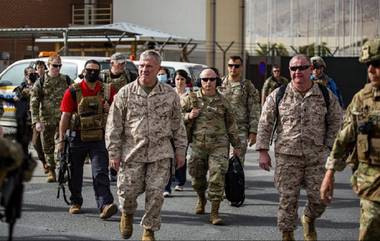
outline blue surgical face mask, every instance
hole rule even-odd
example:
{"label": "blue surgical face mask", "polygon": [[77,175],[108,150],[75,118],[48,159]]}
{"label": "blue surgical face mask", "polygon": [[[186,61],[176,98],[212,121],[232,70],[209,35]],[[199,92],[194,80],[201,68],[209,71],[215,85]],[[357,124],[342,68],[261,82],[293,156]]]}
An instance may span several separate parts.
{"label": "blue surgical face mask", "polygon": [[157,75],[158,80],[162,83],[166,83],[168,79],[167,80],[167,75]]}

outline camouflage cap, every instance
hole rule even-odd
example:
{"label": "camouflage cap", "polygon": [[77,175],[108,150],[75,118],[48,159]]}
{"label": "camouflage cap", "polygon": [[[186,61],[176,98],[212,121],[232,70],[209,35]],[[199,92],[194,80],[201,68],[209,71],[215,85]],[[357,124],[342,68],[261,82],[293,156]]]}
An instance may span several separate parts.
{"label": "camouflage cap", "polygon": [[319,56],[315,56],[310,59],[310,60],[313,66],[317,68],[321,66],[323,66],[326,70],[327,66],[324,60]]}
{"label": "camouflage cap", "polygon": [[116,53],[114,53],[110,58],[110,60],[118,63],[122,63],[126,62],[126,59],[124,55],[118,52]]}
{"label": "camouflage cap", "polygon": [[380,60],[380,39],[371,39],[373,40],[369,40],[365,43],[363,45],[361,49],[360,57],[359,58],[359,62],[363,63],[372,62],[370,61]]}

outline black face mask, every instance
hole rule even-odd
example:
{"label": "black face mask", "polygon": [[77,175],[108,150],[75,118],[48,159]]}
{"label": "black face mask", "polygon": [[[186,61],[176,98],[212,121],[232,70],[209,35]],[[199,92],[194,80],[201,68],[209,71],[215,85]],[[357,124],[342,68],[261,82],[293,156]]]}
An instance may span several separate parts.
{"label": "black face mask", "polygon": [[28,77],[31,82],[33,83],[37,80],[38,76],[38,74],[36,73],[30,73]]}
{"label": "black face mask", "polygon": [[99,78],[99,71],[94,71],[88,72],[86,71],[85,75],[85,79],[88,81],[92,83],[97,81]]}

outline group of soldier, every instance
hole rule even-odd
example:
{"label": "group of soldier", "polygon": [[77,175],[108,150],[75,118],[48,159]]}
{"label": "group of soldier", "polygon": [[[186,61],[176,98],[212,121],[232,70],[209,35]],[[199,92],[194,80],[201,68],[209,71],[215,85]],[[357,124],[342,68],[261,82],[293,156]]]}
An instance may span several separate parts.
{"label": "group of soldier", "polygon": [[70,148],[72,178],[69,182],[71,206],[69,210],[71,214],[81,213],[82,197],[83,166],[86,156],[90,156],[95,195],[101,218],[106,220],[118,211],[113,199],[108,178],[109,167],[117,171],[117,192],[121,214],[119,230],[124,239],[130,238],[133,232],[133,220],[137,207],[137,197],[145,192],[145,211],[141,223],[144,229],[141,240],[155,240],[154,233],[161,228],[160,213],[164,200],[163,191],[171,175],[173,167],[180,168],[185,165],[187,150],[192,150],[187,164],[192,186],[197,195],[194,213],[202,216],[206,211],[207,200],[211,203],[210,224],[219,225],[224,222],[219,214],[220,204],[223,200],[225,176],[228,166],[228,156],[236,155],[244,163],[247,147],[256,144],[255,148],[259,153],[259,166],[268,172],[273,164],[268,153],[271,140],[275,141],[274,149],[276,162],[274,178],[275,185],[279,193],[278,226],[284,240],[294,240],[297,217],[298,200],[301,187],[306,188],[307,202],[301,219],[305,240],[318,240],[314,221],[322,215],[332,198],[334,172],[343,170],[348,163],[353,167],[353,189],[361,199],[361,211],[359,240],[380,240],[380,133],[380,38],[364,43],[359,61],[367,64],[369,83],[355,95],[345,114],[343,124],[342,97],[334,81],[325,74],[326,64],[321,57],[309,58],[303,55],[296,55],[289,61],[290,81],[280,76],[280,66],[273,66],[273,76],[266,81],[261,96],[250,80],[242,77],[243,61],[239,56],[231,56],[228,61],[228,76],[221,77],[215,68],[204,68],[197,83],[199,90],[180,94],[169,85],[158,81],[157,75],[160,71],[161,55],[152,49],[141,53],[139,65],[139,76],[133,81],[123,67],[125,60],[121,54],[111,56],[111,68],[101,73],[99,63],[93,59],[86,62],[81,83],[74,83],[59,73],[62,63],[58,55],[49,58],[46,72],[41,75],[33,85],[30,96],[31,126],[35,133],[41,133],[41,140],[49,182],[56,181],[54,151],[62,152],[65,133],[69,130],[75,132]]}

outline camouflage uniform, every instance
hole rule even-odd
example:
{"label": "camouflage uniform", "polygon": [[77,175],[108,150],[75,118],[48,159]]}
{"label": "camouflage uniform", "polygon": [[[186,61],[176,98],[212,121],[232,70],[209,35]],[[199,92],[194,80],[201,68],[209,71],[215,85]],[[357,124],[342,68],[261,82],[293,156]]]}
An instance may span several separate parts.
{"label": "camouflage uniform", "polygon": [[277,80],[272,76],[265,80],[262,90],[262,99],[261,97],[262,102],[261,104],[263,105],[268,95],[274,91],[274,90],[282,85],[285,85],[289,83],[289,80],[284,77],[280,76],[280,80]]}
{"label": "camouflage uniform", "polygon": [[[186,96],[181,103],[183,112],[185,112],[185,122],[189,121],[188,117],[189,113],[193,107],[195,101],[197,106],[201,109],[199,116],[195,119],[190,133],[192,136],[192,150],[190,159],[188,165],[189,173],[192,177],[192,186],[197,193],[205,192],[207,188],[207,171],[209,171],[208,197],[210,201],[221,201],[223,198],[225,174],[228,167],[228,147],[230,142],[234,148],[241,148],[236,121],[230,105],[226,99],[219,93],[212,97],[204,96],[199,89],[195,94]],[[191,99],[196,97],[196,101]]]}
{"label": "camouflage uniform", "polygon": [[242,164],[244,164],[245,156],[247,149],[248,142],[247,141],[249,133],[257,133],[257,127],[261,109],[260,102],[260,95],[258,91],[254,86],[251,81],[246,79],[236,82],[229,80],[226,76],[223,80],[222,86],[220,89],[225,97],[229,102],[235,115],[238,128],[239,136],[241,143],[241,149],[240,160],[242,160]]}
{"label": "camouflage uniform", "polygon": [[106,69],[101,71],[101,75],[100,75],[102,79],[105,84],[105,88],[106,100],[107,98],[108,91],[110,88],[111,85],[113,87],[116,92],[116,93],[124,86],[129,83],[133,81],[131,75],[128,70],[126,70],[122,73],[121,73],[119,77],[114,77],[111,75],[111,71],[108,69]]}
{"label": "camouflage uniform", "polygon": [[67,76],[61,74],[56,77],[51,77],[46,73],[44,77],[36,81],[31,92],[30,107],[32,119],[32,125],[34,125],[38,122],[42,122],[45,126],[44,130],[41,134],[41,140],[47,164],[52,168],[56,167],[57,156],[55,153],[55,140],[59,137],[58,132],[60,117],[61,117],[60,104],[65,91],[68,87],[68,82],[73,83]]}
{"label": "camouflage uniform", "polygon": [[[349,164],[352,165],[355,171],[352,178],[352,183],[354,191],[359,195],[361,202],[360,233],[359,240],[379,240],[380,238],[380,176],[380,157],[379,153],[380,149],[380,118],[379,114],[380,106],[380,90],[375,88],[369,83],[355,95],[351,103],[347,109],[343,127],[337,136],[331,153],[326,163],[326,168],[338,171],[343,170],[348,163],[344,162],[351,151],[357,157],[349,159]],[[372,130],[366,130],[366,122],[371,125]],[[356,150],[352,149],[356,146]]]}
{"label": "camouflage uniform", "polygon": [[[275,150],[276,164],[274,180],[280,196],[278,215],[278,227],[283,232],[292,232],[296,227],[298,200],[301,185],[304,185],[307,193],[308,200],[303,214],[313,219],[319,217],[325,211],[325,206],[321,203],[319,195],[319,189],[324,175],[324,171],[323,161],[327,156],[341,123],[342,112],[338,102],[331,91],[329,91],[330,101],[329,110],[326,109],[326,104],[322,92],[316,84],[303,96],[295,90],[291,82],[287,87],[284,95],[278,106],[279,115],[278,113],[277,136],[275,142]],[[268,150],[273,127],[276,116],[276,109],[275,96],[279,89],[277,89],[268,96],[264,105],[258,128],[258,133],[256,146],[256,150]]]}
{"label": "camouflage uniform", "polygon": [[110,160],[121,160],[117,186],[117,191],[122,212],[129,215],[135,213],[137,206],[136,198],[145,190],[146,196],[145,213],[140,224],[145,228],[155,231],[160,228],[160,213],[163,202],[163,190],[168,181],[170,173],[170,165],[174,155],[171,140],[173,141],[176,152],[184,156],[187,144],[186,130],[182,120],[179,97],[169,85],[157,83],[148,95],[141,86],[137,80],[120,89],[111,106],[107,121],[106,134],[106,142]]}

